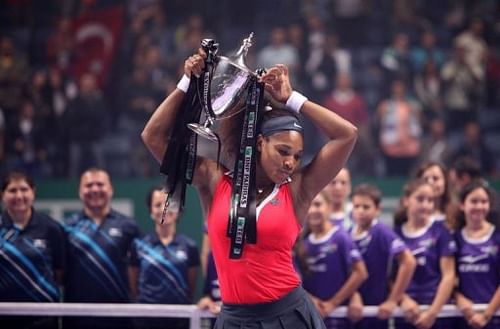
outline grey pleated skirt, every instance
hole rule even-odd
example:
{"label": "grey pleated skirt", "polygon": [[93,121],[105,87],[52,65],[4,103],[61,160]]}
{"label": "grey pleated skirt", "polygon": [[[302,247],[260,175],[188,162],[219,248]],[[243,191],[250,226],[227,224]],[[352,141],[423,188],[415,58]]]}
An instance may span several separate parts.
{"label": "grey pleated skirt", "polygon": [[217,318],[214,329],[326,329],[323,321],[306,292],[300,286],[277,301],[266,303],[248,305],[230,304],[223,304],[221,311]]}

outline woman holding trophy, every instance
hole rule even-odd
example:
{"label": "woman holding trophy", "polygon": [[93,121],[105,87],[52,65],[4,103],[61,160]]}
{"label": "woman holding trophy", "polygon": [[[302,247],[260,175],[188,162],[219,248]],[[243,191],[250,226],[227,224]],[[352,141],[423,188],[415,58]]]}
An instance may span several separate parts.
{"label": "woman holding trophy", "polygon": [[[253,86],[245,92],[247,109],[243,123],[232,116],[230,120],[224,120],[220,131],[223,149],[236,159],[232,174],[216,161],[196,156],[193,167],[191,184],[197,189],[207,218],[209,236],[218,274],[223,305],[214,328],[240,328],[243,322],[249,327],[280,328],[325,328],[321,317],[330,313],[337,306],[327,303],[321,304],[318,312],[303,289],[292,263],[292,249],[301,228],[311,201],[336,175],[344,165],[356,141],[357,128],[330,110],[310,101],[291,87],[287,66],[277,64],[252,80]],[[159,105],[142,132],[142,139],[155,158],[160,162],[164,162],[175,136],[176,119],[191,108],[181,105],[191,89],[192,81],[203,79],[211,62],[209,51],[205,47],[184,62],[184,75],[177,88]],[[298,112],[310,119],[329,139],[308,165],[300,167],[304,146],[303,129],[297,117]],[[233,107],[241,106],[242,102],[233,102]],[[236,61],[235,66],[244,69],[241,64]],[[176,187],[170,186],[170,191],[176,191]],[[207,123],[202,129],[209,130]]]}

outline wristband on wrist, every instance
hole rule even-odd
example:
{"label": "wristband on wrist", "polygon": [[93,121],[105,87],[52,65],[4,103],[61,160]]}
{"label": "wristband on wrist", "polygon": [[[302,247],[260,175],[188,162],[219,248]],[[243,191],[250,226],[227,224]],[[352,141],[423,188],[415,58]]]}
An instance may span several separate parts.
{"label": "wristband on wrist", "polygon": [[299,113],[302,106],[308,99],[308,98],[296,91],[293,91],[292,93],[286,102],[286,107],[290,110],[296,113]]}
{"label": "wristband on wrist", "polygon": [[190,78],[184,74],[180,81],[178,82],[177,87],[179,89],[185,93],[187,93],[187,92],[189,88],[190,82]]}

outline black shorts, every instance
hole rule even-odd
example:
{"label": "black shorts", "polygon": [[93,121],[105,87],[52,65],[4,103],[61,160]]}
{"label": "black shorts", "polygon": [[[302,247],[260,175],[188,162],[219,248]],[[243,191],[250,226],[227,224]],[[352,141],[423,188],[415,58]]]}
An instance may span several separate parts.
{"label": "black shorts", "polygon": [[302,287],[298,287],[277,301],[266,303],[248,305],[232,304],[223,304],[221,311],[217,318],[214,329],[263,329],[325,329],[324,323],[309,297]]}

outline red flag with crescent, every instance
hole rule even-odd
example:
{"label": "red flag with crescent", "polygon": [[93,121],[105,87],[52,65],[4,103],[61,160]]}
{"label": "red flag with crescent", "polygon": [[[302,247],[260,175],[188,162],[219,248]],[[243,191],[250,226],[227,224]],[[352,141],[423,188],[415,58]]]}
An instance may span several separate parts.
{"label": "red flag with crescent", "polygon": [[123,26],[124,16],[124,7],[120,5],[94,11],[78,17],[74,19],[73,23],[74,39],[75,45],[74,52],[73,73],[77,79],[83,74],[87,72],[91,72],[96,76],[101,87],[106,83],[113,59],[118,49],[120,39]]}

